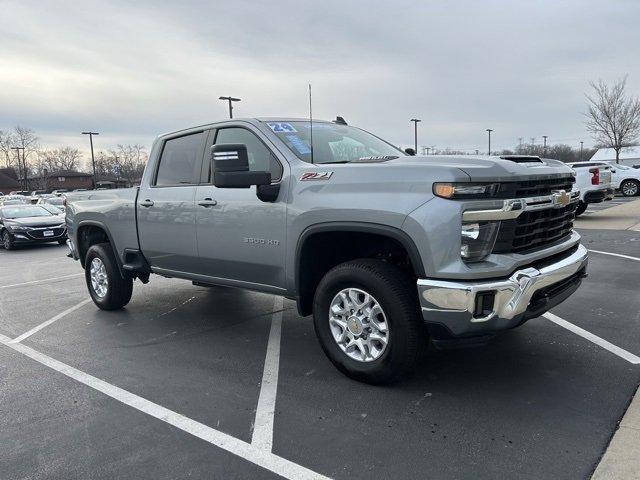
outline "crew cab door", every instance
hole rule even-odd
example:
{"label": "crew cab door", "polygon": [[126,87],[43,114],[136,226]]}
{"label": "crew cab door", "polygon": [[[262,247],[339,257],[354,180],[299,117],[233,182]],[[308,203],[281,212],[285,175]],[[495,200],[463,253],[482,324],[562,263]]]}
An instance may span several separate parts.
{"label": "crew cab door", "polygon": [[[200,274],[216,278],[218,282],[258,288],[270,287],[283,288],[285,284],[284,264],[287,181],[288,165],[284,160],[280,161],[273,151],[269,141],[262,133],[245,125],[231,125],[210,131],[203,163],[202,181],[196,192],[196,230],[200,262]],[[210,148],[215,144],[246,144],[249,161],[249,169],[253,171],[271,171],[272,183],[281,186],[276,201],[263,201],[258,198],[256,186],[245,188],[217,188],[212,183],[211,175]]]}
{"label": "crew cab door", "polygon": [[144,254],[154,271],[166,270],[190,273],[197,268],[198,258],[195,223],[196,219],[195,199],[196,189],[200,176],[206,132],[200,131],[184,135],[166,138],[159,148],[159,158],[155,165],[155,170],[149,180],[141,185],[137,202],[137,219],[140,245]]}

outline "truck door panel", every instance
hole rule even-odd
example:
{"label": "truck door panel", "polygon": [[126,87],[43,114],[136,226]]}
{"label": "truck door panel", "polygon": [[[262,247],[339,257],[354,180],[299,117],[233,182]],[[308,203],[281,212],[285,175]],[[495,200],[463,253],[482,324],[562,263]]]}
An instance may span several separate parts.
{"label": "truck door panel", "polygon": [[[201,273],[208,276],[278,287],[285,287],[284,264],[286,205],[283,199],[286,194],[286,186],[282,183],[279,198],[274,202],[264,202],[257,198],[255,186],[248,188],[217,188],[209,182],[198,186],[196,196],[196,227]],[[250,170],[261,171],[271,171],[273,183],[283,182],[283,165],[255,133],[246,128],[229,127],[220,129],[210,136],[205,153],[205,163],[210,162],[209,148],[214,143],[241,143],[247,146]],[[216,205],[206,205],[210,199]]]}
{"label": "truck door panel", "polygon": [[147,259],[152,267],[184,272],[193,272],[197,268],[198,258],[195,227],[196,215],[195,195],[201,167],[202,155],[206,135],[202,132],[198,132],[165,140],[156,170],[149,185],[141,186],[137,208],[140,245]]}

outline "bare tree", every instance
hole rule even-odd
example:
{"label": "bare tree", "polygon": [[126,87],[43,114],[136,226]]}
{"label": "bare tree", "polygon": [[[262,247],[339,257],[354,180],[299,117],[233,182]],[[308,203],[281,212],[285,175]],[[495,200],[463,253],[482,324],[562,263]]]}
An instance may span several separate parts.
{"label": "bare tree", "polygon": [[82,153],[76,148],[67,146],[54,149],[49,149],[38,152],[39,170],[45,168],[50,172],[62,170],[76,170],[79,166],[82,159]]}
{"label": "bare tree", "polygon": [[592,133],[596,141],[606,147],[615,149],[616,154],[616,163],[619,163],[619,156],[622,149],[633,144],[640,134],[640,99],[627,96],[626,91],[626,77],[617,81],[611,87],[601,80],[597,83],[589,82],[593,90],[593,95],[586,95],[588,108],[586,126],[588,131]]}
{"label": "bare tree", "polygon": [[4,162],[4,166],[9,167],[14,167],[14,158],[13,152],[11,148],[14,142],[12,133],[7,131],[0,130],[0,154]]}
{"label": "bare tree", "polygon": [[134,184],[141,178],[143,171],[148,159],[148,154],[143,146],[137,144],[133,145],[118,145],[116,149],[111,149],[107,151],[98,151],[95,158],[96,170],[97,177],[102,179],[125,180],[130,184]]}

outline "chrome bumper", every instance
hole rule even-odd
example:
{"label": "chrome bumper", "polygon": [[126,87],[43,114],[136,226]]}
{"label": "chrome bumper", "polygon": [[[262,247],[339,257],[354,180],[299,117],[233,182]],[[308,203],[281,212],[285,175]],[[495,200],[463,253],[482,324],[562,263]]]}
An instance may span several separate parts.
{"label": "chrome bumper", "polygon": [[[440,325],[452,337],[482,335],[517,326],[528,318],[537,316],[561,302],[577,288],[588,263],[588,254],[584,245],[578,245],[577,249],[569,255],[539,269],[531,267],[516,271],[509,278],[489,281],[459,282],[425,279],[418,279],[417,285],[423,316],[427,324]],[[535,294],[541,290],[573,278],[577,281],[565,289],[538,300],[535,306],[531,304]],[[486,310],[478,316],[477,299],[478,293],[493,295],[493,305],[488,314]]]}

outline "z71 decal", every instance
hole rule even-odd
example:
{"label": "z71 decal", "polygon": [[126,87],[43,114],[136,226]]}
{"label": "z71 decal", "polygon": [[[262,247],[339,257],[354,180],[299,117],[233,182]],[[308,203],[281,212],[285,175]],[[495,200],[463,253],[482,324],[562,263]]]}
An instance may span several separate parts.
{"label": "z71 decal", "polygon": [[323,172],[306,172],[300,177],[300,181],[308,181],[325,180],[329,180],[333,173],[332,171],[325,171]]}

